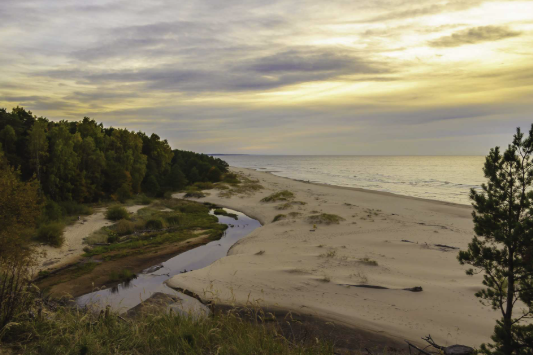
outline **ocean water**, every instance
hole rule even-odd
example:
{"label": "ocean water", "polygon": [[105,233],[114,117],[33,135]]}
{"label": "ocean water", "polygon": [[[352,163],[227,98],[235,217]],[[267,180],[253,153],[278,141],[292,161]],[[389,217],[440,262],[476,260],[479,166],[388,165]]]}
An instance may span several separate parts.
{"label": "ocean water", "polygon": [[347,187],[354,187],[387,192],[403,195],[470,205],[469,192],[471,188],[479,188],[484,181],[484,177],[482,169],[484,162],[484,156],[298,156],[224,155],[218,157],[226,161],[230,166],[250,168],[271,173],[282,177]]}

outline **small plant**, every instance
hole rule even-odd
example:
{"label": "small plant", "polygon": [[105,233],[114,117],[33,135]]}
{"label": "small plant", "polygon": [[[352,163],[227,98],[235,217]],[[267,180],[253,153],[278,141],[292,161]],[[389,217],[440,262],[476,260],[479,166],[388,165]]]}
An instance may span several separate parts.
{"label": "small plant", "polygon": [[209,190],[214,188],[214,184],[211,182],[197,182],[193,185],[200,190]]}
{"label": "small plant", "polygon": [[129,270],[128,269],[124,269],[119,272],[113,271],[110,273],[109,278],[110,280],[115,282],[119,281],[123,282],[124,281],[129,281],[137,277],[136,276],[136,275]]}
{"label": "small plant", "polygon": [[130,218],[128,211],[123,207],[118,205],[116,206],[109,207],[105,214],[106,218],[113,221],[117,221],[123,219],[129,220]]}
{"label": "small plant", "polygon": [[37,239],[42,242],[55,247],[61,247],[65,241],[65,238],[63,234],[64,230],[64,224],[57,222],[54,222],[46,224],[40,226],[37,232]]}
{"label": "small plant", "polygon": [[292,208],[292,204],[289,202],[282,204],[275,207],[275,209],[280,210],[286,210]]}
{"label": "small plant", "polygon": [[270,202],[283,201],[287,201],[292,199],[295,197],[293,193],[287,190],[283,190],[272,194],[262,199],[261,198],[261,202]]}
{"label": "small plant", "polygon": [[366,257],[359,259],[359,262],[369,266],[378,266],[378,262],[367,257]]}
{"label": "small plant", "polygon": [[240,182],[239,178],[238,177],[235,173],[226,173],[222,181],[229,184],[239,184]]}
{"label": "small plant", "polygon": [[340,222],[345,220],[344,218],[334,214],[320,213],[322,214],[312,215],[307,218],[308,222],[314,224],[323,224],[327,225],[334,224],[339,224]]}
{"label": "small plant", "polygon": [[134,231],[135,227],[135,223],[131,221],[125,219],[121,219],[115,226],[115,230],[118,235],[125,235],[132,234]]}
{"label": "small plant", "polygon": [[263,255],[265,252],[265,250],[260,250],[260,251],[254,254],[255,255]]}
{"label": "small plant", "polygon": [[291,212],[287,214],[289,215],[288,216],[292,218],[294,218],[298,217],[302,215],[302,213],[296,212]]}
{"label": "small plant", "polygon": [[284,214],[279,214],[275,216],[272,222],[273,222],[273,223],[281,220],[286,219],[286,215]]}
{"label": "small plant", "polygon": [[113,231],[109,230],[108,229],[107,243],[113,244],[114,243],[118,242],[120,239],[117,233]]}
{"label": "small plant", "polygon": [[164,228],[164,221],[158,218],[154,218],[147,221],[145,226],[147,229],[154,230],[159,230]]}

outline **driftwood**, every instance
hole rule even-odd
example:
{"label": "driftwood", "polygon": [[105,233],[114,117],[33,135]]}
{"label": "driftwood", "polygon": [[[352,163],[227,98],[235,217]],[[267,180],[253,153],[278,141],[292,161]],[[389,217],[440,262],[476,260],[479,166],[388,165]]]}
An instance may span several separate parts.
{"label": "driftwood", "polygon": [[448,347],[441,346],[435,343],[430,334],[426,337],[421,339],[423,339],[433,347],[437,349],[442,351],[446,355],[469,355],[473,353],[474,349],[470,347],[462,345],[457,345],[446,346]]}
{"label": "driftwood", "polygon": [[453,249],[455,250],[460,248],[456,247],[440,244],[435,244],[435,246],[443,248]]}
{"label": "driftwood", "polygon": [[[359,284],[336,284],[340,286],[356,287],[365,288],[378,289],[391,290],[390,288],[382,286],[373,285]],[[422,292],[423,290],[424,289],[420,286],[416,286],[411,288],[397,289],[396,290],[402,290],[414,292]],[[394,290],[396,289],[391,289],[393,290]]]}

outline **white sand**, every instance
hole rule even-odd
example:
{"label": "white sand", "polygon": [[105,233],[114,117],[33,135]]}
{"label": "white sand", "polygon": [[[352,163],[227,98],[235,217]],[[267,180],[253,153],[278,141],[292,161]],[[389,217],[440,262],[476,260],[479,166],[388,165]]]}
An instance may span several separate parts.
{"label": "white sand", "polygon": [[[104,214],[107,208],[103,208],[98,210],[93,214],[89,216],[82,216],[80,221],[66,227],[64,232],[65,242],[62,247],[58,248],[45,245],[41,245],[37,249],[41,255],[38,259],[38,264],[34,271],[37,272],[50,268],[56,268],[73,262],[83,254],[83,249],[86,245],[83,240],[94,232],[107,225],[111,225],[114,223],[104,218]],[[140,209],[147,206],[139,205],[125,207],[127,211],[135,213]]]}
{"label": "white sand", "polygon": [[[169,286],[189,289],[204,298],[227,302],[232,299],[241,304],[249,300],[257,300],[263,304],[302,311],[396,337],[414,340],[429,334],[440,344],[460,343],[472,346],[488,341],[499,313],[481,305],[473,294],[481,288],[481,276],[468,277],[456,259],[457,250],[443,251],[432,244],[444,244],[465,249],[473,236],[471,214],[471,207],[370,191],[304,183],[248,169],[232,168],[236,172],[259,179],[265,190],[250,196],[237,196],[227,199],[218,197],[218,191],[213,190],[204,200],[241,211],[259,220],[264,224],[234,246],[226,257],[205,268],[173,277],[169,282]],[[259,199],[284,188],[296,194],[296,200],[307,202],[306,206],[296,206],[290,210],[280,211],[273,208],[281,203],[260,203]],[[304,220],[313,210],[336,214],[347,220],[337,225],[318,225],[316,232],[311,232],[312,226]],[[304,215],[296,219],[270,223],[276,214],[292,212],[299,212]],[[338,284],[365,284],[383,286],[391,289],[349,288]],[[358,260],[367,257],[377,262],[379,266],[368,266]],[[416,286],[423,286],[423,292],[413,293],[401,289]],[[366,209],[381,210],[377,216]],[[329,252],[336,252],[332,257],[320,256]],[[261,250],[266,252],[262,255],[254,255]],[[415,242],[406,244],[403,239]]]}

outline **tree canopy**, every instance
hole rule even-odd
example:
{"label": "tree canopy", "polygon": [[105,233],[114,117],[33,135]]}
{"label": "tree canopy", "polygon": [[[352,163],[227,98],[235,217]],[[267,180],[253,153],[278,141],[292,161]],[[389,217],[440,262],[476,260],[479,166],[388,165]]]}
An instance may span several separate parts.
{"label": "tree canopy", "polygon": [[54,122],[18,107],[9,112],[0,108],[0,140],[5,158],[11,167],[19,170],[21,181],[28,181],[35,177],[39,185],[40,191],[49,199],[57,202],[64,201],[74,201],[80,203],[94,202],[110,198],[119,199],[142,192],[156,196],[185,187],[189,183],[208,181],[214,182],[220,181],[222,173],[227,172],[228,164],[220,159],[203,154],[178,150],[172,150],[167,141],[154,134],[148,135],[142,132],[136,132],[118,128],[106,128],[101,124],[87,117],[79,121],[64,121]]}

